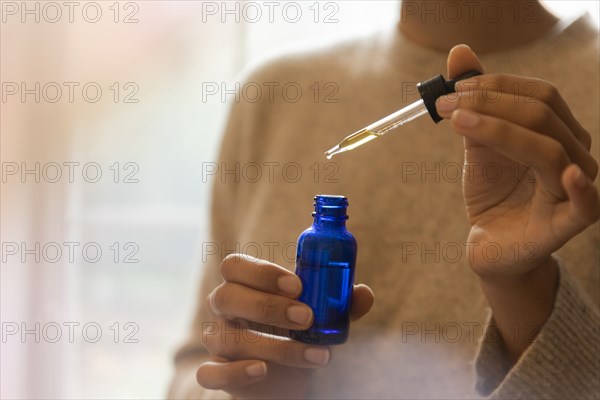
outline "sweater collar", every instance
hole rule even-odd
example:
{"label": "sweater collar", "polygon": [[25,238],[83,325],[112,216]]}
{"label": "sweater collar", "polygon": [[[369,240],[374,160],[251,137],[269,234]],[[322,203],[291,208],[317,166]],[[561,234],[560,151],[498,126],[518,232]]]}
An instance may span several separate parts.
{"label": "sweater collar", "polygon": [[[530,70],[534,73],[535,65],[546,64],[554,58],[558,48],[580,48],[586,42],[598,38],[598,31],[588,13],[584,13],[573,17],[560,19],[551,31],[545,36],[525,45],[510,49],[494,52],[486,53],[480,56],[481,62],[487,70],[497,72],[525,71]],[[389,62],[408,76],[423,79],[446,71],[446,65],[447,53],[420,46],[403,35],[396,23],[387,33],[390,43]]]}

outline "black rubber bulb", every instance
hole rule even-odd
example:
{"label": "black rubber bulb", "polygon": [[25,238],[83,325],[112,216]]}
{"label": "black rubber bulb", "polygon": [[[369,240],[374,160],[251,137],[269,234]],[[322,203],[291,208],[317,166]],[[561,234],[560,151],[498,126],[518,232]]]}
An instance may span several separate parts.
{"label": "black rubber bulb", "polygon": [[443,119],[437,112],[435,104],[437,99],[441,96],[455,92],[455,86],[456,82],[475,76],[481,75],[481,72],[474,70],[470,70],[451,80],[446,80],[441,74],[417,84],[417,88],[431,117],[436,124]]}

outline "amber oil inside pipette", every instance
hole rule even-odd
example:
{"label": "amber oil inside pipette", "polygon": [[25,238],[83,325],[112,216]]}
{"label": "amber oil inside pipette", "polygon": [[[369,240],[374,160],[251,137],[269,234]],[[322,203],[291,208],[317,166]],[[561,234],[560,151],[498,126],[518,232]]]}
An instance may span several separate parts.
{"label": "amber oil inside pipette", "polygon": [[360,146],[384,134],[385,132],[378,133],[368,130],[365,128],[358,131],[342,140],[339,144],[325,153],[327,159],[331,159],[333,156],[342,152],[348,151]]}

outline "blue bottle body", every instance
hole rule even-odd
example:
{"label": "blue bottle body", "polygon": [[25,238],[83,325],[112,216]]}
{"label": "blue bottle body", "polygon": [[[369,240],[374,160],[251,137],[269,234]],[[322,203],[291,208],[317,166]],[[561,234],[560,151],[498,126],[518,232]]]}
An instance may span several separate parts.
{"label": "blue bottle body", "polygon": [[310,329],[303,331],[291,331],[291,337],[302,342],[327,345],[344,343],[348,339],[349,327],[349,317],[356,259],[357,245],[354,236],[346,229],[345,222],[347,218],[346,211],[348,203],[346,197],[320,195],[315,197],[314,224],[302,233],[298,239],[296,263],[296,273],[303,283],[303,290],[299,300],[310,306],[314,314],[314,324]]}

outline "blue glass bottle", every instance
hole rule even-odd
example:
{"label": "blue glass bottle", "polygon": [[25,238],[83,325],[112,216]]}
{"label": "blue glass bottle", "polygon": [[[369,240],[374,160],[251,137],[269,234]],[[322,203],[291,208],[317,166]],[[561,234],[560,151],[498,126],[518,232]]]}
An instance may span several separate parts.
{"label": "blue glass bottle", "polygon": [[345,196],[317,195],[315,201],[314,221],[312,226],[303,232],[298,239],[296,263],[296,273],[302,281],[303,290],[299,300],[312,308],[314,315],[314,324],[310,329],[302,331],[290,331],[291,337],[302,342],[326,345],[341,344],[347,340],[349,331],[349,316],[357,249],[356,239],[346,228],[348,200]]}

